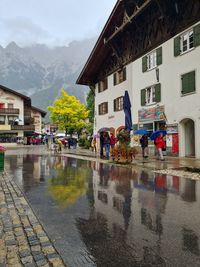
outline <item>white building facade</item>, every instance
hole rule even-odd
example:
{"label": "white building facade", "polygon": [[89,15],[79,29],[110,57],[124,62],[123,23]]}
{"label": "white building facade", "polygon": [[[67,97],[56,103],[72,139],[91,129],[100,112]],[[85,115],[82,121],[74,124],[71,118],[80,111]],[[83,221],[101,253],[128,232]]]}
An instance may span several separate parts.
{"label": "white building facade", "polygon": [[[200,158],[200,142],[197,135],[200,131],[200,87],[200,17],[197,12],[200,8],[200,4],[192,0],[190,8],[188,10],[188,15],[184,14],[184,9],[181,9],[183,2],[177,0],[175,5],[173,5],[167,15],[172,19],[161,29],[158,23],[162,24],[162,18],[158,17],[159,12],[159,7],[154,5],[154,1],[144,1],[140,8],[134,12],[131,16],[126,13],[131,9],[124,10],[124,17],[120,26],[115,16],[121,12],[124,7],[122,1],[118,1],[93,50],[77,82],[90,85],[94,80],[95,84],[95,115],[94,132],[97,133],[102,128],[106,127],[116,134],[124,127],[125,119],[123,108],[123,97],[126,89],[128,91],[132,106],[132,110],[133,130],[143,128],[149,131],[150,135],[153,131],[160,129],[166,129],[168,133],[166,138],[167,148],[168,152],[173,155],[186,156]],[[143,20],[143,24],[147,23],[145,30],[143,27],[144,34],[143,39],[138,37],[140,33],[139,22],[134,18],[140,15]],[[97,55],[105,52],[105,58],[106,64],[105,65]],[[162,1],[158,1],[161,9],[168,8]],[[135,46],[133,48],[131,36],[132,32],[135,39]],[[133,136],[134,143],[138,145],[138,136]],[[100,67],[95,69],[94,63],[95,58]],[[111,34],[106,33],[113,28],[115,31]],[[127,57],[127,50],[130,50],[132,54]],[[155,17],[153,20],[153,13],[149,16],[150,11],[155,13]],[[135,22],[136,26],[131,27],[130,24]],[[188,20],[183,19],[184,16],[188,16]],[[178,13],[182,14],[181,20]],[[152,29],[150,24],[152,18]],[[105,46],[101,44],[102,39]],[[190,20],[192,15],[194,20]],[[110,44],[110,50],[107,48]]]}

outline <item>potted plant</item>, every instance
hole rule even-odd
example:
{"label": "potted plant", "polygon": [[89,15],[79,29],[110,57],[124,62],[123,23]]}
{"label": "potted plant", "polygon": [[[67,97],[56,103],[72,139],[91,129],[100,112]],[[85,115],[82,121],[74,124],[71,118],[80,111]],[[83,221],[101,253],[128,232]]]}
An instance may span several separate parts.
{"label": "potted plant", "polygon": [[130,133],[124,130],[122,130],[117,136],[117,140],[119,143],[119,145],[115,146],[115,147],[112,151],[112,157],[115,162],[124,163],[130,163],[135,157],[138,152],[136,148],[130,146],[131,137],[130,139]]}

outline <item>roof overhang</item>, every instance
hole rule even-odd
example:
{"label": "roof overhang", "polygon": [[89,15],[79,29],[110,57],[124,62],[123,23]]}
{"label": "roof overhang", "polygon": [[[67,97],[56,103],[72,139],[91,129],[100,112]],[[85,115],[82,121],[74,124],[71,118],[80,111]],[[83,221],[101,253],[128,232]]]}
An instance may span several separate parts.
{"label": "roof overhang", "polygon": [[[112,54],[112,50],[109,43],[116,35],[123,31],[126,26],[133,22],[135,17],[141,14],[141,12],[154,0],[141,0],[137,1],[131,0],[118,0],[111,13],[98,39],[87,61],[76,82],[78,84],[86,85],[90,86],[94,85],[97,81],[97,75],[100,69],[106,58]],[[127,21],[123,23],[125,12],[124,4],[128,3],[134,4],[134,10],[130,17],[127,13]],[[138,2],[140,2],[140,6],[137,5]]]}

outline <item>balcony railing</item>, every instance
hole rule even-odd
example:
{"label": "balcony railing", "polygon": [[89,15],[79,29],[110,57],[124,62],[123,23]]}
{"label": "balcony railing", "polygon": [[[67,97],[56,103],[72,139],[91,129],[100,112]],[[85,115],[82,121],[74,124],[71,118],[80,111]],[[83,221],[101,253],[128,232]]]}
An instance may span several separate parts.
{"label": "balcony railing", "polygon": [[16,130],[31,131],[35,131],[35,126],[33,125],[11,125],[11,130]]}
{"label": "balcony railing", "polygon": [[19,114],[19,109],[15,108],[0,108],[0,114],[7,114],[5,115],[10,114]]}

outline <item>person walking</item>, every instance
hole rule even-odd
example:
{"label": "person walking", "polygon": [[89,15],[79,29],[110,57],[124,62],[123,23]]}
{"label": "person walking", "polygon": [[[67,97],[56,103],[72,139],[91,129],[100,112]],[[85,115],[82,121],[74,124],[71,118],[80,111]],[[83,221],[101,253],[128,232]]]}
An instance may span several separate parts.
{"label": "person walking", "polygon": [[163,136],[163,134],[161,133],[159,134],[158,135],[158,136],[155,140],[155,145],[158,151],[158,159],[160,158],[161,161],[164,161],[163,153],[162,149],[164,148],[164,150],[166,146],[165,143]]}
{"label": "person walking", "polygon": [[103,159],[103,155],[104,141],[104,136],[102,131],[100,134],[100,158]]}
{"label": "person walking", "polygon": [[96,143],[97,143],[96,137],[93,137],[92,144],[92,151],[96,153],[97,151]]}
{"label": "person walking", "polygon": [[143,158],[148,158],[148,138],[147,134],[145,134],[141,137],[140,142],[142,150],[142,154]]}
{"label": "person walking", "polygon": [[108,133],[109,132],[105,132],[103,136],[103,142],[106,154],[106,159],[108,160],[109,159],[110,149],[110,137]]}

